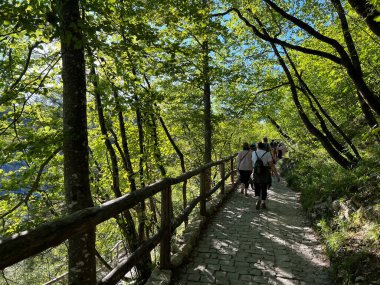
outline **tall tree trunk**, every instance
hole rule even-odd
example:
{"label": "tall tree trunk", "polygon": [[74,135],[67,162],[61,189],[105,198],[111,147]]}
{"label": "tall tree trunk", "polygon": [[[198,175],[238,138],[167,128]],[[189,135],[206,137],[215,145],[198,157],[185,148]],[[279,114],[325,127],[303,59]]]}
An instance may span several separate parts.
{"label": "tall tree trunk", "polygon": [[[206,40],[202,44],[201,48],[202,48],[203,65],[202,70],[203,92],[204,118],[203,117],[204,131],[204,145],[203,162],[208,163],[212,161],[212,130],[211,107],[211,93],[210,70],[210,63],[208,35],[207,26],[208,28],[208,23],[206,23],[206,28],[205,32]],[[211,189],[211,169],[208,169],[205,174],[205,180],[206,189]],[[207,0],[203,0],[202,2],[205,9],[207,9],[209,4]],[[205,20],[206,21],[210,20],[207,17]]]}
{"label": "tall tree trunk", "polygon": [[352,7],[365,21],[368,26],[376,36],[380,38],[380,23],[374,19],[380,16],[380,11],[376,10],[374,6],[367,0],[348,0],[349,3]]}
{"label": "tall tree trunk", "polygon": [[[64,185],[69,214],[93,205],[92,197],[90,192],[89,175],[86,101],[86,87],[85,64],[83,41],[81,26],[82,28],[78,0],[60,0],[59,3],[60,10],[62,62],[63,96],[63,140],[64,162]],[[69,258],[68,266],[69,278],[68,284],[96,284],[95,243],[95,227],[84,234],[69,239],[68,254]]]}
{"label": "tall tree trunk", "polygon": [[203,93],[204,115],[204,160],[203,158],[204,163],[211,162],[212,158],[212,133],[211,110],[211,89],[209,69],[209,52],[208,43],[209,42],[205,41],[202,46],[203,52]]}

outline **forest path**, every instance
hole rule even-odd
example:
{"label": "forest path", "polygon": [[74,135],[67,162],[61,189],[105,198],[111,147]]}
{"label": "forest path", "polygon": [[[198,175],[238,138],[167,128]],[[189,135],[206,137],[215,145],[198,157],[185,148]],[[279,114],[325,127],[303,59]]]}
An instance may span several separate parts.
{"label": "forest path", "polygon": [[267,210],[255,210],[254,192],[250,189],[248,198],[236,190],[212,219],[203,232],[187,263],[173,273],[172,284],[184,285],[207,284],[252,285],[257,284],[297,285],[316,284],[326,285],[333,283],[330,279],[330,265],[321,244],[302,210],[299,200],[299,194],[280,183],[274,183],[268,194]]}

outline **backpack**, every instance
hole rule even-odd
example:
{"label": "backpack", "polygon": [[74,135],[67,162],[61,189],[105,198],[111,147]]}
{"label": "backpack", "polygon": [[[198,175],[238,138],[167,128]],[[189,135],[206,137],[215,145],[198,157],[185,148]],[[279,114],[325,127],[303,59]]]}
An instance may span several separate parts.
{"label": "backpack", "polygon": [[256,151],[255,151],[257,159],[256,160],[254,166],[254,173],[257,175],[261,175],[265,173],[267,169],[266,168],[263,163],[262,158],[267,152],[267,150],[261,157],[261,159],[258,155]]}

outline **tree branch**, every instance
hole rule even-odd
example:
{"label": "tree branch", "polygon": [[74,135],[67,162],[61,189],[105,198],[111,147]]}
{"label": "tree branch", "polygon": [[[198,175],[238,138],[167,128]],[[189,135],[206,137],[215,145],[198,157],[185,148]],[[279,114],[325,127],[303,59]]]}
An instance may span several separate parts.
{"label": "tree branch", "polygon": [[264,40],[270,42],[274,44],[278,44],[304,53],[323,57],[329,59],[334,62],[338,64],[342,64],[341,58],[329,53],[300,46],[291,44],[285,41],[275,38],[271,37],[267,34],[261,33],[253,24],[249,22],[247,18],[245,18],[239,10],[235,8],[231,8],[226,11],[222,13],[212,14],[211,16],[213,17],[226,15],[232,12],[235,12],[238,16],[245,24],[246,26],[250,27],[255,35]]}

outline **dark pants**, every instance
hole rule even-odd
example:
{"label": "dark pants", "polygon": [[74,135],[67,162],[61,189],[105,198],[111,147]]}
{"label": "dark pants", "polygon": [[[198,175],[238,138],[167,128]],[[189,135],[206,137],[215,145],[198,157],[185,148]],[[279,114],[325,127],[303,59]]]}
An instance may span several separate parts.
{"label": "dark pants", "polygon": [[239,170],[240,178],[240,183],[244,183],[245,188],[248,188],[250,175],[251,175],[252,171],[248,170]]}
{"label": "dark pants", "polygon": [[262,184],[254,183],[255,189],[255,196],[261,197],[262,200],[266,200],[267,198],[267,194],[268,184]]}

